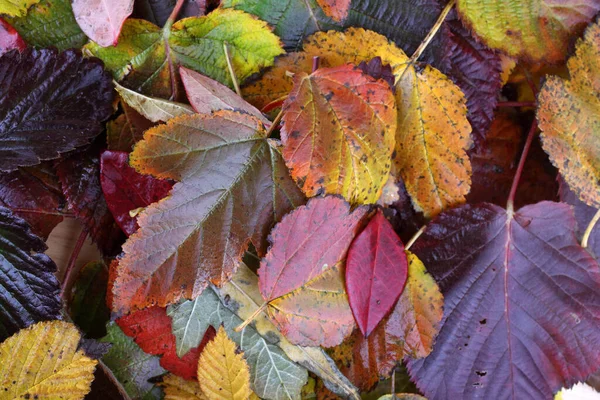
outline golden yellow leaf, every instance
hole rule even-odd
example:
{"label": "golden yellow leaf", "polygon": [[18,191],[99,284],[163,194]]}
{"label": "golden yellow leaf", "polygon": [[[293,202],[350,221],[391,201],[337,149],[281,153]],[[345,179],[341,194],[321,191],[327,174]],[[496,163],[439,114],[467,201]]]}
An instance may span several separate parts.
{"label": "golden yellow leaf", "polygon": [[76,327],[72,324],[61,321],[39,322],[13,335],[0,345],[0,399],[30,398],[45,399],[82,399],[89,391],[97,361],[89,358],[82,351],[77,349],[81,337]]}
{"label": "golden yellow leaf", "polygon": [[220,327],[215,338],[207,344],[202,353],[198,365],[198,378],[200,385],[202,391],[209,400],[246,400],[251,396],[249,367],[243,357],[243,354],[237,352],[237,347],[233,341],[229,339],[223,327]]}
{"label": "golden yellow leaf", "polygon": [[164,377],[161,385],[163,388],[165,396],[164,400],[205,400],[208,398],[202,393],[198,381],[190,381],[173,374],[169,374]]}

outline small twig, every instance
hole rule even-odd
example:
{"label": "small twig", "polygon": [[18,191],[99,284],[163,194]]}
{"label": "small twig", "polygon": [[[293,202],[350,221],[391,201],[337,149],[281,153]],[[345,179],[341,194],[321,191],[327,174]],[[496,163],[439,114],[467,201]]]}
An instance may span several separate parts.
{"label": "small twig", "polygon": [[413,54],[410,59],[410,64],[413,64],[420,57],[435,35],[442,25],[445,19],[451,10],[454,6],[456,0],[450,0],[441,13],[436,22],[427,35]]}
{"label": "small twig", "polygon": [[272,101],[266,105],[261,109],[261,112],[266,113],[267,113],[277,108],[280,108],[288,96],[286,95]]}
{"label": "small twig", "polygon": [[593,229],[600,218],[600,208],[595,214],[594,216],[588,225],[586,229],[582,239],[581,246],[585,249],[588,245],[589,238]]}
{"label": "small twig", "polygon": [[396,399],[395,392],[395,382],[396,372],[396,368],[394,367],[392,371],[391,380],[391,390],[392,400],[394,400]]}
{"label": "small twig", "polygon": [[241,92],[237,78],[234,71],[232,62],[228,47],[228,43],[224,42],[223,46],[229,72],[236,92],[238,96],[242,97]]}
{"label": "small twig", "polygon": [[538,127],[537,119],[534,118],[530,130],[527,137],[526,142],[521,155],[517,169],[512,184],[506,207],[510,214],[512,213],[514,208],[514,201],[519,182],[523,171],[526,160]]}
{"label": "small twig", "polygon": [[313,73],[318,70],[320,61],[320,57],[318,56],[313,56],[312,63],[312,73]]}
{"label": "small twig", "polygon": [[66,291],[68,287],[70,282],[73,278],[74,273],[76,272],[74,268],[80,252],[85,242],[88,233],[86,229],[82,229],[74,248],[70,256],[64,276],[63,281],[61,287],[61,297],[64,301],[66,305],[68,302],[66,298]]}
{"label": "small twig", "polygon": [[497,107],[536,107],[536,102],[515,102],[508,101],[504,102],[498,102]]}
{"label": "small twig", "polygon": [[265,302],[248,318],[241,324],[234,329],[235,332],[239,332],[243,330],[249,324],[254,321],[259,314],[265,310],[268,304],[269,303]]}
{"label": "small twig", "polygon": [[283,116],[283,108],[282,108],[273,121],[273,122],[266,134],[266,137],[270,137],[271,135],[277,128]]}
{"label": "small twig", "polygon": [[423,234],[426,228],[426,225],[423,225],[413,236],[408,242],[405,246],[405,250],[407,250],[408,251],[419,237]]}

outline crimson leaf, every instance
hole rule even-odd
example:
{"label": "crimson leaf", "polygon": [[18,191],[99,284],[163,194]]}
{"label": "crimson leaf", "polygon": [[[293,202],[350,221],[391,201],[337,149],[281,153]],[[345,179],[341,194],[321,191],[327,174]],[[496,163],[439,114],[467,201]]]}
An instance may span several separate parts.
{"label": "crimson leaf", "polygon": [[0,56],[5,53],[12,49],[17,49],[21,51],[26,48],[26,44],[19,34],[11,25],[1,18],[0,19]]}

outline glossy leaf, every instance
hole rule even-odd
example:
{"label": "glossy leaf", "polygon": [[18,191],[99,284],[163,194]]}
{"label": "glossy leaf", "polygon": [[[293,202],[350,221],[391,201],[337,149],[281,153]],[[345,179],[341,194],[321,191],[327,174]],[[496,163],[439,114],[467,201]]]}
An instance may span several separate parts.
{"label": "glossy leaf", "polygon": [[107,334],[102,340],[102,342],[111,344],[111,348],[107,354],[103,356],[102,361],[106,364],[117,379],[123,386],[127,393],[131,398],[143,400],[152,400],[161,398],[161,391],[148,380],[161,375],[167,372],[159,365],[159,357],[147,354],[133,341],[133,339],[124,334],[116,323],[112,322],[107,325]]}
{"label": "glossy leaf", "polygon": [[207,398],[202,392],[198,383],[199,382],[186,380],[175,375],[170,374],[164,377],[160,385],[163,389],[165,394],[164,400],[206,400]]}
{"label": "glossy leaf", "polygon": [[169,197],[147,208],[137,217],[141,229],[131,237],[125,245],[114,286],[115,309],[139,308],[151,304],[167,305],[182,297],[195,298],[210,283],[221,285],[230,278],[250,241],[262,252],[266,247],[265,238],[273,223],[304,200],[289,175],[279,153],[265,138],[264,126],[253,116],[229,111],[220,111],[210,115],[181,116],[146,132],[145,139],[136,146],[129,162],[141,172],[148,173],[162,179],[167,178],[179,181],[174,187]]}
{"label": "glossy leaf", "polygon": [[35,4],[41,0],[3,0],[0,4],[0,14],[4,14],[12,16],[22,16],[26,14],[28,8]]}
{"label": "glossy leaf", "polygon": [[538,120],[542,131],[542,141],[544,149],[549,155],[552,162],[559,170],[571,189],[587,204],[596,208],[600,208],[600,131],[596,128],[600,120],[600,100],[594,95],[600,88],[598,77],[600,73],[600,25],[594,24],[587,30],[584,40],[579,41],[575,55],[569,59],[568,66],[571,79],[565,80],[558,77],[549,77],[539,96]]}
{"label": "glossy leaf", "polygon": [[282,154],[293,178],[309,198],[319,194],[340,194],[353,204],[373,204],[379,197],[390,171],[397,117],[393,94],[385,82],[375,80],[351,64],[335,68],[322,68],[311,74],[297,73],[294,78],[294,86],[283,106],[283,113],[281,135],[283,146]]}
{"label": "glossy leaf", "polygon": [[112,46],[117,44],[121,28],[127,17],[133,12],[134,0],[74,0],[72,4],[74,15],[77,22],[83,31],[89,38],[103,47]]}
{"label": "glossy leaf", "polygon": [[129,166],[129,157],[127,153],[123,152],[104,151],[101,156],[100,177],[102,188],[108,206],[117,223],[126,235],[131,236],[138,228],[136,218],[130,215],[130,211],[149,206],[167,196],[172,187],[172,183],[165,180],[159,180],[149,175],[139,174],[136,170]]}
{"label": "glossy leaf", "polygon": [[600,367],[599,356],[600,300],[597,295],[600,285],[600,269],[597,263],[574,239],[575,221],[569,206],[561,203],[543,202],[512,212],[487,203],[476,206],[467,205],[444,213],[431,223],[412,248],[439,283],[446,300],[442,326],[433,351],[426,359],[409,363],[411,375],[426,396],[439,399],[478,398],[484,391],[489,398],[515,399],[524,397],[550,398],[556,390],[583,379]]}
{"label": "glossy leaf", "polygon": [[330,347],[341,343],[345,337],[349,335],[354,327],[354,322],[344,285],[344,265],[348,247],[362,226],[362,220],[368,209],[364,207],[360,207],[351,212],[349,204],[342,199],[332,196],[323,198],[315,198],[284,217],[280,223],[276,225],[270,235],[271,247],[258,270],[260,291],[267,304],[267,312],[279,329],[290,342],[303,346],[319,346]]}
{"label": "glossy leaf", "polygon": [[531,61],[559,62],[565,59],[570,39],[579,35],[600,9],[600,1],[592,0],[582,3],[577,0],[568,0],[557,3],[547,3],[541,0],[514,1],[508,2],[501,0],[457,0],[457,8],[462,18],[490,47],[499,49],[507,53],[511,56]]}
{"label": "glossy leaf", "polygon": [[43,240],[32,233],[27,223],[22,219],[15,216],[7,209],[0,206],[0,341],[22,329],[38,321],[56,319],[60,318],[61,302],[59,297],[60,286],[54,274],[56,266],[52,260],[43,253],[47,248]]}
{"label": "glossy leaf", "polygon": [[369,335],[383,318],[388,314],[402,293],[407,279],[408,265],[402,242],[384,216],[382,211],[378,210],[361,233],[353,241],[348,251],[346,266],[346,288],[351,308],[358,326],[365,337]]}
{"label": "glossy leaf", "polygon": [[185,104],[174,102],[168,100],[146,96],[115,83],[115,87],[122,100],[148,120],[152,122],[165,122],[177,116],[192,114],[195,112],[190,107]]}
{"label": "glossy leaf", "polygon": [[89,391],[97,361],[89,358],[78,347],[81,337],[76,327],[72,324],[61,321],[40,322],[22,331],[0,344],[0,386],[2,390],[2,397],[6,399],[23,398],[58,398],[72,400],[81,400]]}
{"label": "glossy leaf", "polygon": [[231,85],[231,78],[229,74],[223,46],[226,41],[229,45],[232,62],[237,77],[240,82],[261,69],[272,64],[274,57],[282,53],[279,39],[271,33],[265,23],[245,13],[233,10],[218,9],[206,16],[187,18],[176,23],[171,27],[167,25],[163,30],[149,22],[143,20],[131,19],[125,21],[117,47],[104,48],[93,42],[84,47],[94,55],[102,59],[117,81],[137,92],[156,97],[177,99],[178,69],[180,65],[202,73],[222,83]]}
{"label": "glossy leaf", "polygon": [[350,6],[351,0],[317,0],[317,2],[327,16],[338,22],[342,21],[347,17]]}
{"label": "glossy leaf", "polygon": [[106,335],[106,325],[110,318],[110,311],[106,304],[106,295],[108,276],[108,268],[102,261],[95,261],[86,264],[79,272],[72,289],[69,304],[69,314],[76,325],[85,333],[87,338],[100,338]]}
{"label": "glossy leaf", "polygon": [[39,50],[28,49],[21,53],[15,50],[4,55],[0,60],[0,170],[6,172],[16,171],[17,167],[35,165],[45,160],[58,158],[60,154],[89,143],[102,129],[101,122],[108,118],[111,113],[111,102],[113,97],[110,79],[104,71],[100,62],[83,58],[79,52],[70,50],[60,53],[53,49]]}
{"label": "glossy leaf", "polygon": [[15,29],[7,22],[0,17],[0,56],[5,53],[12,49],[17,49],[21,51],[26,48],[26,44]]}

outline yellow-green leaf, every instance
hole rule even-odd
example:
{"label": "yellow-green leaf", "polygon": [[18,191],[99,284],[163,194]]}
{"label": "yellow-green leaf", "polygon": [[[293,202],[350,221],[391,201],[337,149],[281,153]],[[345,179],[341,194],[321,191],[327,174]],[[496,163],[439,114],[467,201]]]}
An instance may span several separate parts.
{"label": "yellow-green leaf", "polygon": [[176,375],[170,374],[164,377],[160,386],[162,386],[165,395],[164,400],[206,400],[207,398],[202,392],[198,382],[186,380]]}
{"label": "yellow-green leaf", "polygon": [[82,399],[89,391],[97,361],[89,358],[81,350],[77,350],[81,337],[76,327],[72,324],[61,321],[39,322],[13,335],[0,345],[0,399],[30,398],[63,399]]}
{"label": "yellow-green leaf", "polygon": [[28,8],[37,3],[41,0],[0,0],[0,14],[5,14],[11,16],[22,16],[26,14]]}

